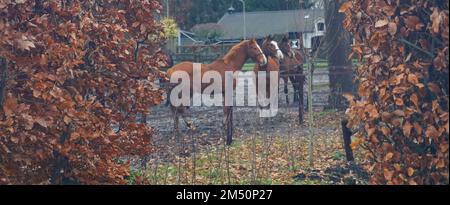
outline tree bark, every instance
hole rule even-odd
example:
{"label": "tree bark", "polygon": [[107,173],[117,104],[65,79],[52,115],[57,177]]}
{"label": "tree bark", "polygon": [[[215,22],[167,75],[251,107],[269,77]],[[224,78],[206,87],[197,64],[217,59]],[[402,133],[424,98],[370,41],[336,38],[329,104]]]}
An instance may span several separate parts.
{"label": "tree bark", "polygon": [[348,58],[351,52],[351,46],[352,40],[351,36],[344,28],[342,23],[345,17],[344,14],[337,12],[345,0],[327,0],[324,2],[326,11],[325,20],[327,26],[326,31],[326,38],[325,36],[326,47],[329,69],[329,74],[331,93],[329,100],[330,106],[337,108],[344,108],[345,100],[341,94],[352,92],[354,88],[353,85],[353,75],[352,60]]}

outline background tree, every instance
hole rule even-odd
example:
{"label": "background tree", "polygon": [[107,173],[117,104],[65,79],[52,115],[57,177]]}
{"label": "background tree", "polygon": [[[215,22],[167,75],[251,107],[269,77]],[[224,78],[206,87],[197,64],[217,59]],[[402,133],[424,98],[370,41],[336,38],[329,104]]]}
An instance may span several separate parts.
{"label": "background tree", "polygon": [[179,27],[178,26],[174,18],[166,17],[161,20],[161,23],[163,27],[163,35],[165,39],[166,37],[166,43],[163,50],[167,55],[168,60],[167,61],[167,65],[162,66],[161,68],[167,68],[172,66],[173,62],[172,58],[170,54],[172,52],[176,52],[178,44]]}
{"label": "background tree", "polygon": [[0,36],[1,78],[0,89],[2,96],[0,104],[0,184],[62,184],[71,183],[94,184],[124,184],[129,173],[130,165],[122,157],[144,156],[153,151],[149,141],[153,130],[145,124],[136,122],[137,113],[147,113],[150,106],[157,104],[162,100],[161,91],[152,87],[152,83],[158,72],[158,66],[162,64],[164,55],[160,51],[162,29],[154,16],[161,7],[156,0],[146,1],[122,0],[121,1],[97,0],[71,1],[25,0],[21,1],[0,1]]}
{"label": "background tree", "polygon": [[325,39],[325,50],[329,67],[329,74],[331,93],[329,100],[329,104],[335,106],[342,106],[345,100],[342,96],[343,93],[351,93],[353,90],[353,74],[352,61],[349,57],[351,50],[352,39],[350,34],[345,30],[342,23],[346,15],[338,12],[339,9],[345,0],[325,0],[324,5],[326,10],[325,15],[326,32]]}
{"label": "background tree", "polygon": [[366,156],[369,161],[367,168],[372,174],[371,184],[449,184],[449,86],[449,1],[437,1],[415,0],[410,1],[358,0],[351,0],[341,6],[340,11],[346,14],[344,24],[345,28],[353,34],[356,42],[353,48],[353,54],[366,61],[357,71],[357,79],[359,80],[358,95],[354,97],[349,95],[347,97],[351,104],[347,112],[350,121],[348,125],[358,131],[356,135],[357,139],[352,146],[356,149],[360,144],[367,152]]}
{"label": "background tree", "polygon": [[177,24],[174,18],[167,17],[163,19],[162,18],[161,23],[163,27],[163,36],[166,38],[171,38],[178,37],[178,35],[179,29]]}
{"label": "background tree", "polygon": [[222,27],[220,25],[213,23],[207,23],[205,24],[199,24],[195,26],[192,28],[192,32],[193,32],[203,40],[205,40],[208,44],[208,42],[211,43],[217,40],[224,35],[224,31]]}
{"label": "background tree", "polygon": [[[175,18],[181,29],[188,30],[197,24],[212,23],[216,23],[226,12],[232,5],[236,10],[236,12],[242,12],[243,8],[242,3],[237,0],[160,0],[163,5],[167,6],[167,2],[169,5],[170,15]],[[246,0],[247,11],[264,11],[285,10],[289,10],[301,8],[307,9],[312,7],[317,0],[305,0],[301,1],[297,0]]]}

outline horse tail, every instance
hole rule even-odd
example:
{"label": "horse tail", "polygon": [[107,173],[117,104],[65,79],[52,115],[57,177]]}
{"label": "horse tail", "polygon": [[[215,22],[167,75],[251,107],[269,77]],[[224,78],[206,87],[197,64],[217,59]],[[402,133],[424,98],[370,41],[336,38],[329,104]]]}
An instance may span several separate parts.
{"label": "horse tail", "polygon": [[168,107],[172,105],[170,94],[172,90],[171,85],[167,90],[167,94],[166,107]]}
{"label": "horse tail", "polygon": [[166,63],[168,63],[167,68],[172,68],[174,65],[174,63],[172,55],[168,54],[167,53],[168,58],[168,62]]}
{"label": "horse tail", "polygon": [[167,83],[166,90],[167,96],[166,105],[167,107],[171,105],[172,104],[171,101],[170,95],[174,87],[173,86],[170,82],[170,78],[174,72],[172,68],[171,68],[167,71],[166,75]]}

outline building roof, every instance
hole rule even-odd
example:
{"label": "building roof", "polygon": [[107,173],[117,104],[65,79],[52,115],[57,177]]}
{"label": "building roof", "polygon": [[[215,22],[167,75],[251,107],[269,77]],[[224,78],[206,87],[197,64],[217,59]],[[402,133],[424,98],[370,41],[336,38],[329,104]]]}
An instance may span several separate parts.
{"label": "building roof", "polygon": [[[276,11],[247,12],[246,16],[247,38],[262,38],[269,35],[284,34],[290,32],[313,32],[315,27],[314,26],[315,21],[319,18],[324,18],[324,9],[313,9],[311,10],[298,10]],[[219,20],[218,24],[224,28],[225,33],[223,39],[243,39],[243,13],[238,13],[226,14]]]}

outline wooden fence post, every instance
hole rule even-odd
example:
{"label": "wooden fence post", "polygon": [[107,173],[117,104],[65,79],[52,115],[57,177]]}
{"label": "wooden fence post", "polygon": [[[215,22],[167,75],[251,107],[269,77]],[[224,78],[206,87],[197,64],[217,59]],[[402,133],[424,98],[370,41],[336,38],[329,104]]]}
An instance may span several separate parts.
{"label": "wooden fence post", "polygon": [[349,120],[343,119],[341,123],[342,127],[344,143],[344,147],[346,154],[347,161],[352,162],[350,161],[354,161],[353,151],[351,147],[352,139],[351,141],[352,131],[347,127],[348,121]]}

